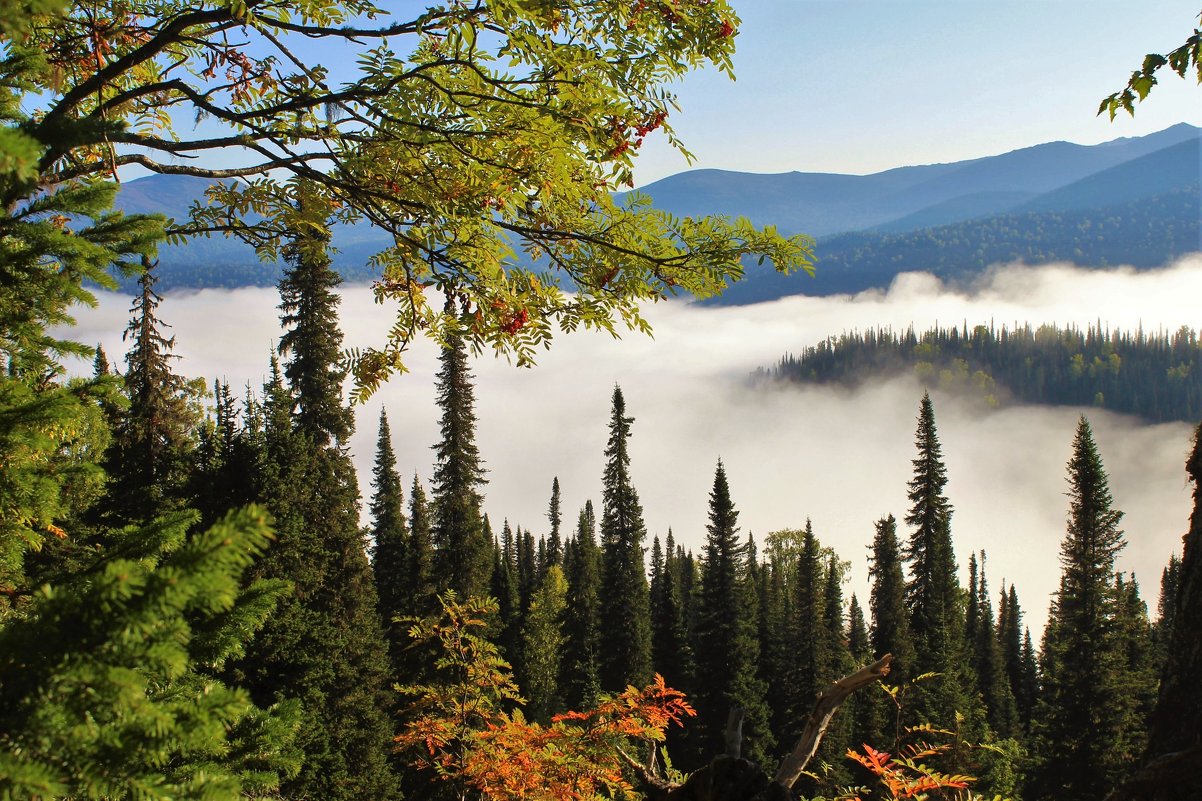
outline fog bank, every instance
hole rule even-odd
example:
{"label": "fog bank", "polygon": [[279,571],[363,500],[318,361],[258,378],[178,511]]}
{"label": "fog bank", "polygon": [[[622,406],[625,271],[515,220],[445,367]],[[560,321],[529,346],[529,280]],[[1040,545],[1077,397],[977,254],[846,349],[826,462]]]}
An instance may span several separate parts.
{"label": "fog bank", "polygon": [[[485,507],[497,528],[503,519],[542,535],[552,478],[560,477],[566,528],[588,497],[598,503],[611,395],[615,383],[622,387],[633,423],[632,470],[651,535],[672,532],[687,547],[698,550],[704,542],[708,495],[717,458],[723,458],[744,534],[802,526],[809,516],[820,538],[854,564],[850,590],[866,601],[866,553],[877,517],[906,514],[916,415],[924,386],[906,377],[851,390],[786,385],[756,388],[746,380],[753,370],[841,331],[876,326],[1051,323],[1170,330],[1201,326],[1196,301],[1202,294],[1202,257],[1194,255],[1165,270],[1092,272],[1061,265],[995,268],[968,291],[952,291],[927,274],[902,274],[888,290],[828,298],[798,297],[738,308],[697,308],[679,302],[649,308],[655,339],[629,333],[621,342],[590,331],[560,336],[535,369],[517,369],[488,355],[475,361],[479,449],[489,472]],[[1187,424],[1154,425],[1091,409],[1019,407],[990,411],[935,392],[936,419],[947,465],[957,559],[965,571],[969,550],[988,550],[988,576],[995,599],[1003,579],[1016,583],[1033,632],[1040,628],[1059,575],[1058,552],[1067,510],[1065,471],[1077,418],[1084,412],[1092,423],[1128,540],[1119,568],[1135,572],[1154,611],[1161,570],[1186,529],[1190,498],[1183,467],[1193,429]],[[166,298],[159,313],[176,337],[179,373],[260,387],[279,328],[274,289],[210,290]],[[429,477],[438,416],[434,403],[435,349],[421,342],[409,357],[410,373],[394,379],[357,412],[358,430],[351,444],[367,506],[379,411],[387,408],[401,473]],[[131,298],[104,294],[97,308],[80,312],[74,338],[104,345],[111,361],[120,365]],[[341,312],[347,348],[380,343],[391,319],[365,286],[344,288]]]}

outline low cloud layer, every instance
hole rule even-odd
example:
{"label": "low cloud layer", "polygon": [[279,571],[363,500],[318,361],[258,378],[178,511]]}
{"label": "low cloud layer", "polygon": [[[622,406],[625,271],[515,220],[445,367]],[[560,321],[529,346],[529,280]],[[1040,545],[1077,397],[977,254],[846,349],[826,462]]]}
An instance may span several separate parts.
{"label": "low cloud layer", "polygon": [[[596,332],[561,336],[535,369],[519,370],[489,356],[475,361],[479,447],[490,474],[485,506],[497,527],[504,518],[542,535],[552,479],[560,477],[567,527],[588,497],[598,503],[611,393],[620,384],[635,421],[631,446],[632,470],[651,534],[665,535],[670,527],[679,541],[697,551],[704,541],[708,496],[716,460],[723,458],[744,533],[802,526],[809,516],[820,538],[854,564],[850,589],[867,598],[866,551],[878,516],[905,517],[917,410],[924,387],[903,377],[854,390],[795,386],[752,387],[746,379],[753,370],[841,331],[874,326],[1076,323],[1153,330],[1201,326],[1195,300],[1202,295],[1202,257],[1191,257],[1166,270],[1089,272],[1066,266],[998,267],[968,291],[953,291],[926,274],[903,274],[888,291],[831,298],[796,297],[750,307],[704,309],[671,302],[650,309],[655,339],[633,334],[618,342]],[[1184,533],[1191,499],[1183,468],[1193,428],[1185,424],[1148,425],[1120,415],[1070,408],[1016,407],[989,412],[936,393],[936,417],[948,470],[955,544],[962,569],[971,550],[988,550],[988,575],[995,597],[1003,579],[1016,582],[1033,631],[1041,626],[1059,575],[1058,555],[1067,509],[1065,470],[1077,418],[1084,411],[1092,423],[1129,542],[1118,566],[1135,572],[1154,610],[1161,570]],[[166,299],[159,314],[176,335],[179,372],[259,387],[278,331],[274,290],[201,291]],[[401,472],[428,477],[438,429],[433,387],[438,355],[422,342],[409,359],[411,373],[393,380],[358,412],[358,432],[351,441],[365,499],[369,497],[379,411],[387,408]],[[119,363],[130,298],[106,294],[97,309],[81,312],[75,338],[103,344],[111,360]],[[342,319],[348,347],[379,343],[390,319],[363,286],[343,291]]]}

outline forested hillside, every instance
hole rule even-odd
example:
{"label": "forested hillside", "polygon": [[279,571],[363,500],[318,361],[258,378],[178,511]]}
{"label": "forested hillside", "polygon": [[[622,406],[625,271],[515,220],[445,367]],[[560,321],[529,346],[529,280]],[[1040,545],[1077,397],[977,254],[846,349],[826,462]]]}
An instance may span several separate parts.
{"label": "forested hillside", "polygon": [[936,328],[919,333],[912,328],[899,332],[883,329],[847,333],[827,339],[794,355],[787,355],[775,366],[760,374],[785,381],[856,384],[909,371],[931,386],[976,397],[989,404],[1021,403],[1090,406],[1136,415],[1152,421],[1195,421],[1202,418],[1202,351],[1196,330],[1185,328],[1173,333],[1109,330],[1099,324],[1082,330],[1051,325],[1013,328],[988,326]]}
{"label": "forested hillside", "polygon": [[747,281],[733,285],[716,303],[724,305],[754,303],[794,294],[825,295],[888,287],[894,276],[904,272],[928,272],[953,283],[968,284],[992,265],[1018,262],[1034,265],[1060,261],[1087,267],[1129,265],[1139,268],[1155,268],[1202,247],[1202,210],[1198,183],[1106,207],[1001,214],[902,233],[854,232],[819,240],[816,250],[818,268],[814,277],[773,275],[763,270],[749,269]]}

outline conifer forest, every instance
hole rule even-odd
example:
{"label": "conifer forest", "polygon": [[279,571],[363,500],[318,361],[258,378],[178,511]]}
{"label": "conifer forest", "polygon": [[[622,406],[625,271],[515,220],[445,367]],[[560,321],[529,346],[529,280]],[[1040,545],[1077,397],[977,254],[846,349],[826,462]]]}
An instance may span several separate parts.
{"label": "conifer forest", "polygon": [[[22,0],[0,15],[0,591],[0,799],[171,799],[772,801],[854,799],[1168,800],[1202,798],[1202,430],[1181,445],[1194,502],[1180,552],[1164,554],[1160,580],[1140,583],[1115,562],[1128,541],[1088,413],[1070,430],[1059,582],[1041,631],[1026,622],[1047,601],[992,573],[988,553],[959,550],[935,403],[952,384],[983,396],[1114,409],[1155,420],[1198,420],[1198,335],[1187,328],[1169,337],[1056,328],[849,334],[781,362],[775,377],[809,381],[866,380],[889,369],[917,370],[935,392],[914,396],[914,445],[906,505],[874,522],[868,554],[836,552],[816,518],[756,537],[744,531],[727,466],[715,453],[704,535],[648,531],[631,457],[639,413],[613,385],[601,474],[582,508],[566,508],[558,477],[545,486],[546,516],[526,521],[484,514],[488,475],[478,439],[473,359],[491,350],[527,367],[557,332],[649,330],[642,305],[676,296],[713,297],[757,258],[782,273],[813,270],[813,241],[739,219],[675,217],[640,200],[616,201],[645,137],[657,131],[674,145],[672,82],[702,64],[729,74],[738,18],[726,0],[444,2],[406,18],[359,0]],[[279,335],[260,387],[187,376],[156,287],[159,246],[212,234],[237,237],[285,268],[278,286]],[[371,259],[375,298],[396,316],[373,348],[345,346],[329,231],[337,224],[374,225],[394,243]],[[391,425],[412,410],[387,407],[376,421],[357,413],[386,380],[403,381],[411,344],[427,337],[439,345],[431,465],[399,464]],[[212,179],[206,202],[181,219],[113,211],[123,168]],[[73,338],[71,316],[122,281],[135,282],[121,358]],[[356,427],[379,426],[371,476],[357,476],[348,443]],[[1142,69],[1193,69],[1197,47]],[[1140,82],[1113,101],[1127,110],[1151,88]],[[869,574],[866,597],[847,591],[852,569]]]}

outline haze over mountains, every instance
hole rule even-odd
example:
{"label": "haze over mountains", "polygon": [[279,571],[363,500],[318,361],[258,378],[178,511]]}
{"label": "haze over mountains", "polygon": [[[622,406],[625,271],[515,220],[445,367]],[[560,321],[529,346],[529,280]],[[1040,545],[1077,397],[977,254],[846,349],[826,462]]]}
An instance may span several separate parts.
{"label": "haze over mountains", "polygon": [[[993,263],[1066,261],[1090,268],[1124,263],[1151,268],[1202,248],[1200,129],[1181,123],[1158,133],[1090,146],[1053,142],[989,157],[954,163],[903,167],[865,176],[798,172],[768,175],[706,169],[684,172],[641,188],[661,208],[679,216],[713,214],[747,217],[759,225],[775,225],[785,233],[808,233],[818,239],[818,276],[779,277],[768,267],[749,267],[747,280],[733,286],[717,303],[747,303],[795,294],[824,295],[887,287],[897,273],[924,269],[951,280],[971,279]],[[164,248],[160,262],[160,288],[271,285],[278,279],[279,266],[258,263],[249,247],[230,239],[214,237]],[[194,200],[202,199],[207,180],[181,176],[152,176],[123,184],[117,206],[128,212],[159,211],[180,219]],[[335,264],[350,282],[372,279],[366,260],[389,243],[383,234],[364,225],[335,231]]]}

